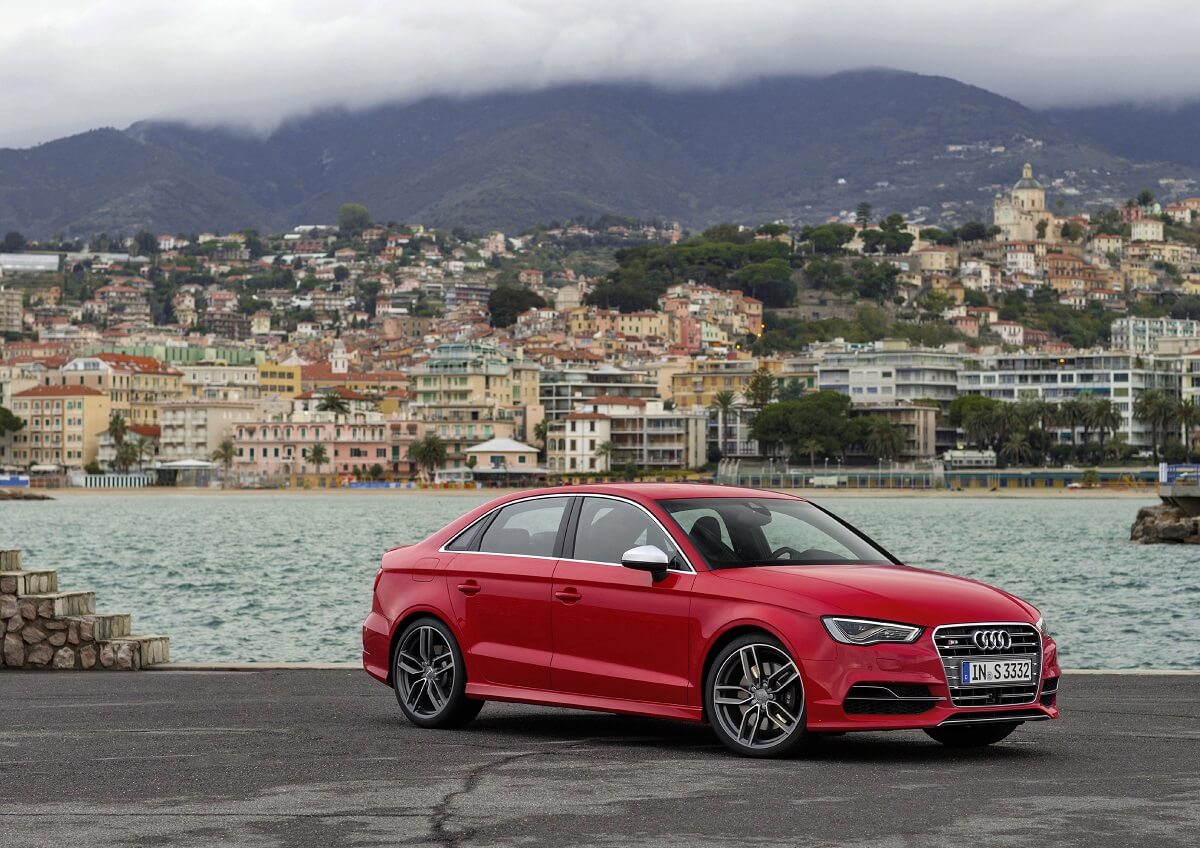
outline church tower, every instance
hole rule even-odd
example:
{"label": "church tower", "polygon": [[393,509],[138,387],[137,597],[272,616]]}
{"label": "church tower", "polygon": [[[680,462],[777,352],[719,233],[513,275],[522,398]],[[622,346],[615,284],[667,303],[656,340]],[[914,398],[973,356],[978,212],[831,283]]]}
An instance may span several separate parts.
{"label": "church tower", "polygon": [[1023,164],[1022,178],[1014,186],[1012,192],[1012,203],[1019,212],[1039,212],[1045,210],[1045,190],[1043,186],[1033,175],[1033,169],[1030,163]]}

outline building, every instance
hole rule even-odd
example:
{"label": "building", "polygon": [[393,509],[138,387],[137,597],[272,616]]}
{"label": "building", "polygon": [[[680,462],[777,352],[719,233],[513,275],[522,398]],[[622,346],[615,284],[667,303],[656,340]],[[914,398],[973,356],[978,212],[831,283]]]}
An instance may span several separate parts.
{"label": "building", "polygon": [[1131,222],[1131,242],[1162,242],[1164,238],[1164,222],[1157,219],[1144,219]]}
{"label": "building", "polygon": [[282,398],[290,398],[301,393],[302,389],[302,367],[298,365],[288,365],[272,362],[267,362],[257,365],[257,381],[259,385],[260,396],[267,397],[276,396]]}
{"label": "building", "polygon": [[825,354],[818,367],[818,385],[821,390],[838,392],[849,397],[854,405],[892,405],[900,401],[935,400],[945,410],[958,395],[958,373],[963,361],[957,353],[911,347],[905,341],[885,340],[875,343],[874,349]]}
{"label": "building", "polygon": [[[233,468],[237,477],[244,481],[278,481],[297,474],[331,473],[348,476],[378,464],[391,475],[406,475],[414,472],[407,456],[408,448],[417,437],[419,426],[416,422],[385,419],[380,413],[355,413],[346,417],[329,413],[293,410],[290,414],[238,424],[234,438],[237,454]],[[323,446],[327,458],[319,467],[311,462],[313,448],[319,444]]]}
{"label": "building", "polygon": [[183,460],[208,460],[224,440],[233,438],[239,425],[260,419],[263,415],[257,404],[247,401],[196,398],[166,402],[160,406],[160,430],[158,459],[163,462]]}
{"label": "building", "polygon": [[0,286],[0,334],[10,333],[17,334],[23,332],[23,314],[22,291],[14,289],[10,289]]}
{"label": "building", "polygon": [[133,425],[158,426],[158,407],[164,402],[179,399],[183,396],[182,372],[151,357],[112,353],[102,353],[92,356],[74,358],[63,365],[58,375],[61,385],[86,385],[106,393],[110,398],[112,411],[119,412]]}
{"label": "building", "polygon": [[651,399],[657,397],[657,386],[649,380],[648,372],[627,370],[607,364],[588,365],[563,363],[562,365],[543,368],[539,378],[539,398],[547,421],[558,421],[565,418],[579,407],[601,396]]}
{"label": "building", "polygon": [[730,392],[739,397],[743,396],[751,380],[760,367],[765,367],[774,374],[780,369],[779,360],[756,360],[748,357],[740,359],[691,359],[684,370],[670,374],[670,397],[678,407],[685,409],[707,409],[713,406],[716,395],[721,392]]}
{"label": "building", "polygon": [[197,363],[182,363],[177,368],[183,374],[181,384],[184,398],[214,398],[219,397],[229,400],[251,400],[258,397],[260,391],[259,376],[259,365],[229,365],[222,361],[204,361]]}
{"label": "building", "polygon": [[1114,321],[1111,327],[1111,345],[1113,349],[1138,353],[1151,353],[1158,349],[1160,341],[1165,339],[1200,338],[1200,321],[1185,319],[1124,317]]}
{"label": "building", "polygon": [[1033,241],[1038,240],[1055,242],[1059,240],[1061,224],[1045,206],[1045,188],[1033,175],[1032,165],[1027,163],[1023,165],[1022,177],[1013,187],[1008,198],[997,195],[993,204],[993,221],[1000,230],[998,239],[1002,241]]}
{"label": "building", "polygon": [[[1149,425],[1133,417],[1134,400],[1141,391],[1154,388],[1176,398],[1181,396],[1182,368],[1179,357],[1160,357],[1113,351],[1058,354],[1019,353],[985,357],[965,364],[959,374],[958,389],[961,394],[976,394],[1011,403],[1025,399],[1040,399],[1057,404],[1076,397],[1087,396],[1109,399],[1123,417],[1119,431],[1131,446],[1150,448],[1152,441]],[[1072,441],[1071,429],[1057,431],[1062,442]]]}
{"label": "building", "polygon": [[548,463],[552,472],[565,473],[608,470],[626,465],[633,465],[646,470],[685,470],[700,467],[706,460],[705,440],[708,423],[707,411],[667,410],[663,401],[600,397],[555,425],[548,436]]}
{"label": "building", "polygon": [[97,459],[100,435],[106,430],[110,413],[110,399],[106,393],[87,385],[41,385],[18,392],[13,397],[13,413],[25,422],[25,428],[10,436],[13,463],[25,466],[51,466],[70,469],[80,469]]}
{"label": "building", "polygon": [[602,473],[612,469],[612,420],[609,415],[593,412],[572,412],[563,418],[549,436],[548,465],[552,471],[571,473],[589,472]]}
{"label": "building", "polygon": [[905,434],[905,446],[899,458],[902,461],[920,461],[932,459],[937,455],[939,410],[931,406],[904,404],[858,407],[853,410],[853,415],[885,419],[900,427]]}
{"label": "building", "polygon": [[510,470],[516,472],[524,472],[531,471],[537,467],[538,452],[536,448],[512,439],[495,438],[476,445],[466,450],[468,460],[474,459],[473,470],[477,472],[489,470]]}

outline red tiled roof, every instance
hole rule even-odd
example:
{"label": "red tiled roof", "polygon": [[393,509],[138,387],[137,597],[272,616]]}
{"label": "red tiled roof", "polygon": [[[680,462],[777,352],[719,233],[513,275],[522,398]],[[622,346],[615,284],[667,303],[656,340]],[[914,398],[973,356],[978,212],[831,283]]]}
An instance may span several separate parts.
{"label": "red tiled roof", "polygon": [[161,435],[161,427],[152,425],[130,425],[128,429],[134,434],[148,438],[158,439]]}
{"label": "red tiled roof", "polygon": [[16,393],[14,397],[55,397],[78,396],[105,396],[105,393],[92,387],[80,385],[60,385],[56,386],[38,386]]}
{"label": "red tiled roof", "polygon": [[112,353],[100,353],[95,357],[121,370],[133,371],[141,373],[159,374],[171,376],[181,375],[181,373],[162,362],[151,357]]}
{"label": "red tiled roof", "polygon": [[565,420],[609,420],[610,416],[599,413],[574,412],[567,415]]}

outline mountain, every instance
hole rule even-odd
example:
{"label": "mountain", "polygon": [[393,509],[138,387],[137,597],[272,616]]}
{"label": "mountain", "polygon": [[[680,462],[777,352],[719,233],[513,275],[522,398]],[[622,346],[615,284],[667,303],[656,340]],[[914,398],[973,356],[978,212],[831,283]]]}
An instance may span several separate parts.
{"label": "mountain", "polygon": [[1196,142],[1200,135],[1200,100],[1173,106],[1125,103],[1089,107],[1063,108],[1047,111],[1047,116],[1066,131],[1116,155],[1137,160],[1160,160],[1200,168],[1200,146]]}
{"label": "mountain", "polygon": [[1147,167],[1098,148],[1047,118],[1011,100],[950,79],[890,71],[862,71],[821,78],[780,77],[714,90],[666,90],[636,85],[582,85],[460,99],[434,98],[359,112],[329,111],[290,121],[264,138],[176,123],[142,122],[123,130],[101,129],[21,150],[0,149],[0,232],[15,229],[30,235],[226,230],[253,226],[274,229],[331,221],[342,202],[364,202],[376,219],[512,229],[550,220],[605,213],[679,220],[694,227],[722,220],[813,222],[866,200],[880,213],[899,211],[931,221],[987,218],[993,194],[1013,184],[1024,160],[1034,161],[1043,180],[1068,177],[1072,205],[1118,201],[1155,176],[1195,179],[1200,171],[1180,165]]}

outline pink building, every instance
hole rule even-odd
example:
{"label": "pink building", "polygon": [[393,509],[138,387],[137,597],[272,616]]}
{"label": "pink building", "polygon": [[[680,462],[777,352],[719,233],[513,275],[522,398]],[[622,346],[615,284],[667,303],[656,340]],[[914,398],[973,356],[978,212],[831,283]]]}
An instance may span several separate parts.
{"label": "pink building", "polygon": [[[417,439],[420,426],[419,422],[385,418],[378,413],[356,413],[346,416],[335,416],[331,413],[294,412],[287,419],[240,423],[235,434],[237,453],[234,469],[240,480],[284,477],[292,474],[323,473],[352,474],[355,468],[368,469],[377,463],[393,476],[407,476],[415,472],[407,458],[408,447]],[[316,444],[324,445],[327,460],[319,469],[308,460]]]}

